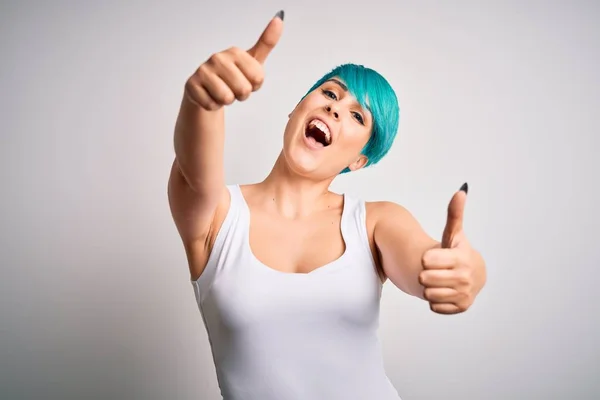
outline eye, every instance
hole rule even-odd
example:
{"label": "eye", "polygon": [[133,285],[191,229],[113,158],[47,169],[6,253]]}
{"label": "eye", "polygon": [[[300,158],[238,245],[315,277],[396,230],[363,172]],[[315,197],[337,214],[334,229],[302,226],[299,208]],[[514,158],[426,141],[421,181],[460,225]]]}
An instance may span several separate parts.
{"label": "eye", "polygon": [[364,120],[362,116],[362,115],[357,112],[353,112],[352,114],[361,125],[364,125]]}
{"label": "eye", "polygon": [[326,96],[334,100],[337,100],[337,97],[334,92],[325,89],[321,91],[326,95],[324,96]]}

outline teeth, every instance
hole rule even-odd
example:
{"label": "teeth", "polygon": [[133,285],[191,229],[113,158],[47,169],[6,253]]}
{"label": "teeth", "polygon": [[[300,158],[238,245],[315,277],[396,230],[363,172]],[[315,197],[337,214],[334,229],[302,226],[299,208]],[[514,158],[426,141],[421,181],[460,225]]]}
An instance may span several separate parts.
{"label": "teeth", "polygon": [[330,132],[328,128],[324,123],[317,119],[313,119],[309,124],[309,126],[314,126],[321,130],[324,133],[326,137],[327,142],[330,143],[331,141],[331,136]]}

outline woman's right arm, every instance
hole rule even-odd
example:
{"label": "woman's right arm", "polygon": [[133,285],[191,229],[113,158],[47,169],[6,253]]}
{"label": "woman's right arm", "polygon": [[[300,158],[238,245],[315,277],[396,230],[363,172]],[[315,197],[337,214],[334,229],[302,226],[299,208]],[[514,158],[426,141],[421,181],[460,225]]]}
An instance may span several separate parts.
{"label": "woman's right arm", "polygon": [[246,100],[252,92],[259,89],[263,81],[263,63],[279,39],[283,28],[282,14],[278,13],[271,21],[255,45],[248,51],[232,48],[212,55],[186,82],[174,133],[175,159],[172,166],[168,184],[168,196],[172,215],[187,252],[192,278],[197,279],[203,270],[210,251],[211,239],[219,228],[229,202],[224,180],[224,107],[234,102]]}

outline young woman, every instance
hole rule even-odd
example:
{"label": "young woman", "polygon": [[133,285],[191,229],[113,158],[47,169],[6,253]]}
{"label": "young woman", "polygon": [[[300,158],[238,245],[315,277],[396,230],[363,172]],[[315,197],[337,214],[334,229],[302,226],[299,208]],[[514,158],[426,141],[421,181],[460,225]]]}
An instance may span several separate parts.
{"label": "young woman", "polygon": [[291,112],[285,131],[282,151],[268,177],[260,183],[247,185],[225,185],[223,172],[224,106],[246,99],[263,84],[263,63],[279,39],[283,28],[283,12],[277,13],[250,51],[233,48],[212,55],[187,81],[174,135],[175,157],[169,182],[169,198],[172,214],[185,247],[194,290],[210,340],[221,393],[225,400],[331,400],[338,399],[385,400],[400,399],[386,375],[377,334],[381,288],[386,279],[405,292],[428,301],[433,312],[451,314],[466,311],[485,283],[485,265],[479,253],[471,248],[462,230],[462,216],[468,185],[464,184],[449,204],[447,224],[441,243],[429,237],[406,209],[389,202],[368,202],[327,190],[336,176],[375,164],[387,153],[397,132],[399,112],[395,93],[384,78],[371,69],[351,64],[341,65],[319,80]]}

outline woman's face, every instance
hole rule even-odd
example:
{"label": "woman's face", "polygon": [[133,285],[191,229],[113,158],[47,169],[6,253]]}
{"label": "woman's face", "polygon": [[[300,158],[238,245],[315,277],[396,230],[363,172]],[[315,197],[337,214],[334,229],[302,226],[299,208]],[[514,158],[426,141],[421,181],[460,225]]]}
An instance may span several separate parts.
{"label": "woman's face", "polygon": [[295,173],[317,179],[327,179],[335,176],[347,167],[353,170],[362,168],[368,161],[361,151],[369,140],[372,129],[372,117],[369,111],[362,108],[355,98],[351,95],[343,81],[337,78],[332,78],[306,96],[296,107],[291,114],[284,135],[283,152],[288,165]]}

